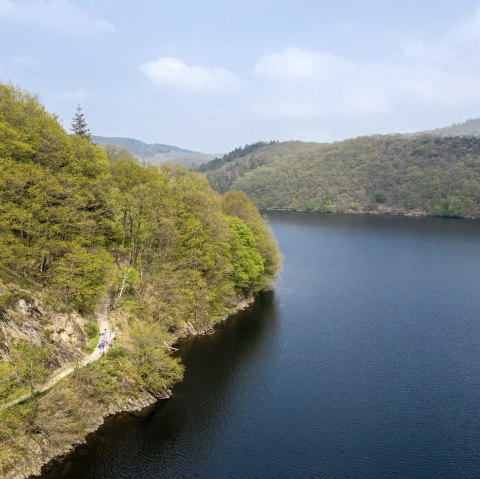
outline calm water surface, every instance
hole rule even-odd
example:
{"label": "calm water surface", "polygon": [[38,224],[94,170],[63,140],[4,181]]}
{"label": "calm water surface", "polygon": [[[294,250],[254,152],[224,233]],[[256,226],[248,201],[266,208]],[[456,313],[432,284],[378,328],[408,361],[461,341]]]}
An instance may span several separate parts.
{"label": "calm water surface", "polygon": [[215,335],[183,342],[181,350],[186,369],[185,381],[174,388],[174,398],[137,415],[122,415],[111,420],[65,461],[45,471],[43,478],[129,478],[480,478],[480,223],[461,220],[329,215],[275,212],[268,215],[285,258],[283,272],[274,293],[263,294],[252,308],[220,327]]}

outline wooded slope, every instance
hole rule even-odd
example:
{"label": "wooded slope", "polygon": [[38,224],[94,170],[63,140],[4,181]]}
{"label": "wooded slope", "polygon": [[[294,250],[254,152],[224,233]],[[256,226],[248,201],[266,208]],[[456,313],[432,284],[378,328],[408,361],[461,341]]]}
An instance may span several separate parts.
{"label": "wooded slope", "polygon": [[288,142],[265,146],[206,174],[213,188],[221,192],[234,189],[245,191],[259,208],[280,208],[332,212],[374,212],[398,214],[419,214],[464,217],[480,217],[480,139],[469,137],[457,137],[441,138],[429,135],[422,135],[410,138],[398,135],[364,137],[328,144]]}
{"label": "wooded slope", "polygon": [[[100,423],[103,416],[130,406],[139,398],[165,397],[166,391],[183,375],[178,360],[170,356],[171,345],[181,334],[205,331],[234,310],[239,301],[269,286],[279,268],[279,254],[275,240],[258,211],[242,192],[231,192],[220,196],[212,190],[204,177],[179,166],[142,166],[127,151],[113,147],[106,152],[84,135],[68,135],[59,124],[56,117],[45,110],[36,97],[20,89],[0,83],[0,406],[28,392],[29,401],[0,410],[0,477],[25,477],[37,471],[40,465],[80,440]],[[89,319],[100,300],[105,300],[109,294],[113,308],[110,317],[118,336],[115,346],[106,356],[69,376],[45,394],[35,395],[35,391],[60,364],[59,360],[77,357],[99,343],[98,327]],[[71,335],[65,329],[69,323],[75,326]],[[67,348],[74,335],[75,347]]]}

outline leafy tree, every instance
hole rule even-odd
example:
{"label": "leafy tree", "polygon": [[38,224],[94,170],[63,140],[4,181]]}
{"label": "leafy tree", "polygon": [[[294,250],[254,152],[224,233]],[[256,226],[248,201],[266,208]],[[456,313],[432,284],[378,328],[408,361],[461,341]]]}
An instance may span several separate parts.
{"label": "leafy tree", "polygon": [[236,217],[226,217],[232,236],[230,242],[230,249],[232,257],[232,271],[231,275],[237,291],[242,292],[246,295],[254,290],[264,272],[264,261],[256,247],[256,241],[252,232],[240,218]]}
{"label": "leafy tree", "polygon": [[92,312],[100,296],[104,294],[112,277],[113,270],[112,259],[109,253],[105,249],[100,248],[94,252],[90,252],[85,248],[74,243],[69,252],[57,263],[54,273],[54,286],[63,296],[65,303],[70,304],[82,312]]}
{"label": "leafy tree", "polygon": [[448,197],[442,204],[439,209],[439,213],[441,216],[457,218],[464,218],[466,210],[464,205],[461,199],[457,197]]}
{"label": "leafy tree", "polygon": [[14,391],[23,388],[27,388],[32,394],[36,387],[44,381],[49,372],[46,365],[49,357],[48,348],[39,346],[25,342],[18,343],[11,354],[11,360],[0,363],[0,399],[6,400]]}
{"label": "leafy tree", "polygon": [[150,324],[151,325],[138,325],[133,327],[129,332],[131,356],[133,364],[135,368],[135,373],[143,385],[153,394],[160,395],[164,392],[182,377],[183,369],[179,362],[166,354],[169,352],[170,347],[167,342],[168,336],[163,332],[159,326]]}
{"label": "leafy tree", "polygon": [[263,259],[264,265],[264,271],[255,289],[262,289],[269,286],[273,281],[281,266],[281,258],[276,241],[268,225],[246,194],[240,191],[231,190],[222,196],[222,207],[223,211],[226,215],[240,218],[251,231],[254,236],[256,244],[256,248]]}
{"label": "leafy tree", "polygon": [[385,203],[386,199],[386,193],[380,190],[374,191],[373,198],[375,202],[380,204]]}

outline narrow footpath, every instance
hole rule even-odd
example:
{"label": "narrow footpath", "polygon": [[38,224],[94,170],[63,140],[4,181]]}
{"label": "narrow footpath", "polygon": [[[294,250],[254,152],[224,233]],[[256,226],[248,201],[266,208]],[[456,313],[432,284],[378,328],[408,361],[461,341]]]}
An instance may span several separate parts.
{"label": "narrow footpath", "polygon": [[[101,357],[102,353],[98,347],[95,347],[94,351],[77,362],[65,367],[53,374],[51,378],[45,383],[37,388],[34,393],[26,394],[0,406],[0,410],[7,409],[28,399],[35,394],[45,392],[50,389],[62,379],[69,375],[77,369],[85,366],[97,360]],[[110,297],[106,295],[99,303],[95,311],[95,316],[101,334],[106,329],[110,336],[109,317]]]}

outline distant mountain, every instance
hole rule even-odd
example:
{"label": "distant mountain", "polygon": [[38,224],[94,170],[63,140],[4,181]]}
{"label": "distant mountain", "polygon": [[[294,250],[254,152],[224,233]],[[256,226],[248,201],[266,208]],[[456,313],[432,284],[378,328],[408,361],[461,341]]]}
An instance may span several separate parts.
{"label": "distant mountain", "polygon": [[465,217],[480,218],[480,138],[468,137],[453,137],[443,138],[429,134],[406,137],[402,135],[380,135],[363,137],[327,144],[295,142],[286,142],[264,145],[245,155],[223,164],[217,169],[205,172],[211,186],[219,192],[235,189],[245,191],[259,208],[320,211]]}
{"label": "distant mountain", "polygon": [[170,162],[180,164],[189,167],[195,167],[211,160],[216,156],[192,151],[169,145],[161,144],[148,144],[135,139],[119,137],[105,137],[92,135],[92,141],[102,146],[107,145],[113,145],[128,149],[132,154],[141,160],[153,164],[159,164],[165,162]]}
{"label": "distant mountain", "polygon": [[480,117],[475,119],[470,119],[464,122],[451,125],[451,126],[434,129],[419,133],[420,134],[426,134],[424,133],[432,134],[436,136],[446,137],[459,136],[467,136],[480,137]]}

